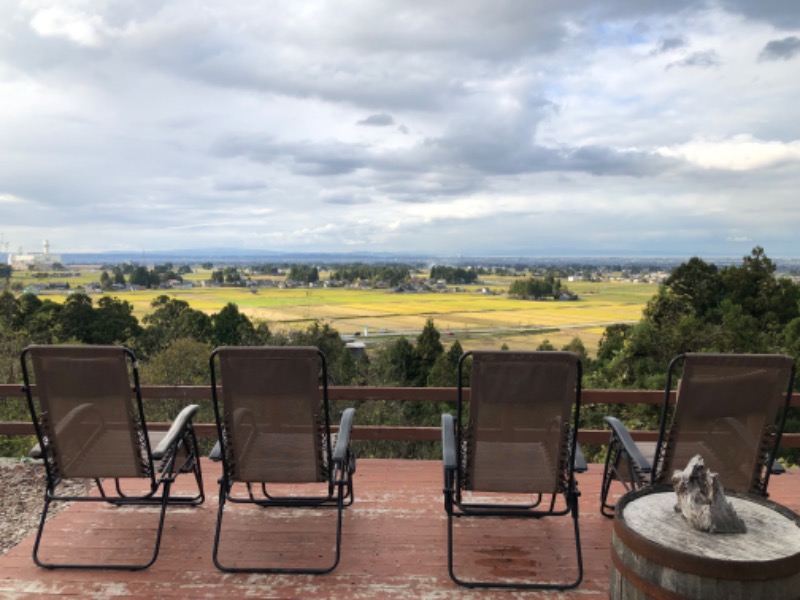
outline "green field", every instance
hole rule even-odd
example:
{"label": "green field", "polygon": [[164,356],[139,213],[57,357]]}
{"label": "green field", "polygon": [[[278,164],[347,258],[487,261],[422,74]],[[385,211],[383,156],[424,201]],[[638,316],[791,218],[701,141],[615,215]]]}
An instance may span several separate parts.
{"label": "green field", "polygon": [[[606,326],[614,323],[639,321],[644,306],[657,290],[657,285],[622,282],[581,282],[565,284],[581,298],[577,301],[527,301],[508,298],[504,293],[512,279],[492,277],[491,281],[479,286],[461,286],[463,291],[444,293],[396,293],[384,290],[361,290],[341,288],[298,288],[292,289],[260,288],[254,293],[244,288],[223,287],[129,292],[113,292],[114,296],[131,303],[139,320],[151,310],[150,304],[156,296],[165,295],[187,301],[192,307],[210,314],[216,313],[229,302],[237,304],[240,310],[254,320],[266,321],[272,331],[278,331],[301,327],[316,319],[327,322],[344,335],[358,335],[368,346],[398,335],[414,336],[421,330],[427,318],[432,317],[446,342],[458,338],[466,349],[498,348],[505,343],[510,349],[532,349],[546,338],[559,348],[575,337],[580,337],[590,354],[594,352]],[[82,271],[80,276],[66,279],[73,288],[99,279],[100,272]],[[66,298],[65,292],[43,292],[40,297],[60,302]],[[34,280],[27,274],[15,274],[14,278],[26,284],[53,280]],[[190,275],[189,280],[208,279],[207,272]],[[479,290],[487,286],[494,295],[482,294]]]}

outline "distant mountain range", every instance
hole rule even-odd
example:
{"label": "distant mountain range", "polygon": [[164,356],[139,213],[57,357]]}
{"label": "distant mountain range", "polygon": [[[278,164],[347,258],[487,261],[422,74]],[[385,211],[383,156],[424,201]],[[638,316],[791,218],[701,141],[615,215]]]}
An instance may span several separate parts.
{"label": "distant mountain range", "polygon": [[[429,265],[433,264],[456,265],[486,265],[503,266],[526,265],[647,266],[653,266],[667,269],[679,265],[691,257],[667,256],[524,256],[475,256],[455,255],[443,256],[409,253],[371,252],[286,252],[252,249],[223,248],[147,251],[115,251],[74,253],[64,252],[60,254],[63,264],[114,264],[127,262],[146,264],[170,262],[179,264],[190,263],[211,262],[215,264],[278,263],[306,263],[329,264],[358,263],[397,263]],[[771,258],[781,270],[800,269],[800,258]],[[742,256],[730,257],[702,257],[707,261],[723,266],[729,264],[741,264]],[[0,253],[0,263],[7,263],[7,255]]]}

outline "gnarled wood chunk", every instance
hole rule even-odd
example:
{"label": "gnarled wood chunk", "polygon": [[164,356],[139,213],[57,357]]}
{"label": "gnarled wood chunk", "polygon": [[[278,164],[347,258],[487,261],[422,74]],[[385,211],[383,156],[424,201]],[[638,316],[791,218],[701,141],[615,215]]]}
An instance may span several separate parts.
{"label": "gnarled wood chunk", "polygon": [[707,470],[701,455],[695,455],[683,471],[674,471],[672,481],[677,497],[676,512],[681,512],[684,518],[697,530],[712,533],[744,533],[748,530],[731,504],[726,498],[717,474]]}

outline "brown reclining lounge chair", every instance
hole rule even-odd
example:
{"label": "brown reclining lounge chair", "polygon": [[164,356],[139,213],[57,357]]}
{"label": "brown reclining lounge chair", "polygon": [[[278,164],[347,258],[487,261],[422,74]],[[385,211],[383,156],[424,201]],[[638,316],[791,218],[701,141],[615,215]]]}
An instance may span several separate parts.
{"label": "brown reclining lounge chair", "polygon": [[[340,555],[343,508],[353,503],[352,475],[355,469],[355,460],[348,447],[355,409],[344,410],[335,446],[332,441],[327,389],[327,375],[324,355],[315,347],[220,347],[211,354],[210,363],[213,399],[220,441],[211,454],[223,463],[213,557],[215,565],[221,570],[231,572],[290,573],[327,573],[338,565]],[[234,565],[230,559],[223,563],[220,553],[224,509],[228,503],[254,505],[266,508],[335,508],[337,512],[335,549],[329,566],[317,567],[308,565],[243,567]],[[323,484],[324,492],[311,496],[275,495],[273,484],[291,484],[301,488],[314,483]],[[234,493],[235,484],[244,484],[245,493]]]}
{"label": "brown reclining lounge chair", "polygon": [[[148,430],[143,409],[135,355],[127,348],[111,346],[34,346],[24,349],[21,359],[26,394],[38,441],[31,453],[31,457],[43,459],[46,472],[45,502],[32,555],[37,565],[48,568],[90,568],[140,570],[151,566],[158,556],[167,505],[197,506],[204,500],[198,450],[192,422],[197,406],[189,405],[177,416],[168,432],[152,432]],[[117,506],[151,506],[161,507],[152,556],[145,563],[131,564],[112,562],[104,564],[51,563],[40,559],[39,552],[49,508],[53,501],[104,502]],[[59,492],[62,479],[94,479],[100,496],[77,496]],[[171,493],[172,484],[179,473],[193,473],[197,489],[196,495],[176,496]],[[123,493],[121,480],[146,479],[149,489],[144,493]],[[105,489],[102,479],[114,479],[115,494]]]}
{"label": "brown reclining lounge chair", "polygon": [[[469,587],[490,587],[536,589],[571,589],[580,584],[583,574],[578,518],[578,492],[575,479],[576,461],[585,470],[585,461],[578,454],[576,436],[580,408],[581,364],[576,354],[568,352],[500,352],[467,352],[459,362],[458,415],[443,414],[444,499],[448,522],[448,566],[451,578],[457,583]],[[453,552],[455,540],[454,520],[499,517],[497,525],[513,531],[515,519],[538,519],[555,516],[572,516],[576,557],[575,577],[567,581],[528,580],[516,581],[479,581],[455,573]],[[466,359],[472,356],[469,403],[467,408],[464,386]],[[468,492],[486,494],[501,493],[504,502],[476,501]],[[467,530],[459,535],[463,540],[470,536]]]}
{"label": "brown reclining lounge chair", "polygon": [[[613,481],[620,482],[626,491],[635,490],[647,484],[669,483],[674,470],[683,470],[694,455],[701,454],[708,470],[718,473],[723,486],[733,490],[766,496],[770,473],[781,473],[784,468],[775,460],[791,398],[794,375],[794,361],[790,356],[749,354],[681,354],[670,361],[660,422],[659,437],[655,447],[635,443],[622,423],[615,417],[605,417],[612,430],[607,453],[601,489],[601,514],[613,518],[615,505],[608,500]],[[677,392],[677,399],[673,410],[670,402],[672,382],[681,366],[683,371]],[[652,464],[644,455],[655,453]]]}

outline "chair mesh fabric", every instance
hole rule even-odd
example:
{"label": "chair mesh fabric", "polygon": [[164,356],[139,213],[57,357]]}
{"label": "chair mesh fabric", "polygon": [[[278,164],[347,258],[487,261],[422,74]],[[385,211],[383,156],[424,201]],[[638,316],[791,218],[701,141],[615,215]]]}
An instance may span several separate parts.
{"label": "chair mesh fabric", "polygon": [[233,479],[242,482],[282,482],[291,483],[325,481],[325,475],[320,428],[321,397],[319,381],[320,359],[316,348],[296,347],[225,347],[218,351],[224,418],[226,455]]}
{"label": "chair mesh fabric", "polygon": [[143,457],[142,430],[137,418],[134,418],[133,395],[126,354],[123,348],[107,346],[40,346],[31,348],[30,353],[36,379],[36,387],[41,409],[41,423],[47,440],[48,454],[59,474],[64,478],[147,477],[148,461]]}
{"label": "chair mesh fabric", "polygon": [[470,425],[467,437],[467,473],[465,488],[475,491],[519,493],[557,493],[563,489],[567,459],[571,408],[575,400],[576,380],[576,355],[564,352],[474,352],[470,383]]}
{"label": "chair mesh fabric", "polygon": [[678,397],[661,465],[657,474],[657,482],[669,482],[674,470],[684,469],[694,455],[701,454],[708,469],[718,473],[723,487],[744,491],[756,491],[766,469],[770,451],[775,444],[779,414],[784,403],[793,360],[787,356],[763,355],[687,354],[683,374],[678,390]]}

